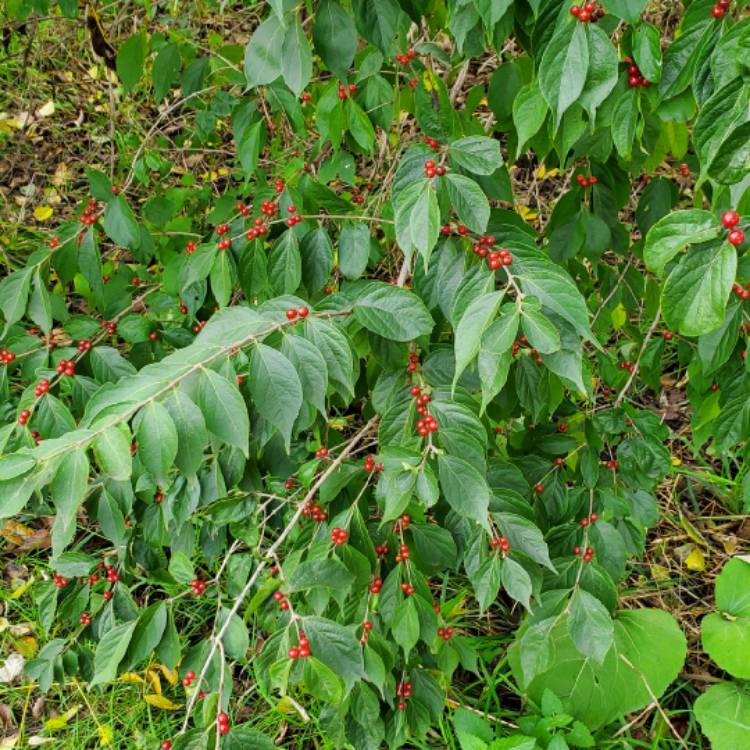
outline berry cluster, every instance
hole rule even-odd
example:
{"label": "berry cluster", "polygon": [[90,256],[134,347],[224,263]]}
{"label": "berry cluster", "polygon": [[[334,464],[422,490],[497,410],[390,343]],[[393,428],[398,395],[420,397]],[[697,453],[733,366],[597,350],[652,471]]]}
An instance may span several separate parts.
{"label": "berry cluster", "polygon": [[425,175],[427,178],[431,178],[443,176],[446,172],[447,168],[443,165],[436,164],[436,162],[432,160],[426,160],[424,165],[425,169]]}
{"label": "berry cluster", "polygon": [[376,555],[380,557],[386,557],[389,553],[389,547],[386,545],[376,545],[375,548]]}
{"label": "berry cluster", "polygon": [[338,90],[338,95],[339,99],[343,101],[356,92],[357,88],[356,84],[351,83],[346,86],[340,83]]}
{"label": "berry cluster", "polygon": [[81,625],[86,626],[91,625],[92,619],[89,613],[84,612],[80,615],[79,622]]}
{"label": "berry cluster", "polygon": [[349,535],[347,531],[341,528],[335,527],[331,533],[331,541],[338,546],[342,546],[347,542]]}
{"label": "berry cluster", "polygon": [[490,548],[495,549],[500,548],[504,554],[509,552],[511,547],[508,540],[506,536],[502,536],[498,537],[496,536],[491,539],[490,544]]}
{"label": "berry cluster", "polygon": [[304,517],[309,517],[314,521],[320,523],[327,520],[328,516],[327,512],[323,511],[321,507],[313,502],[312,500],[308,500],[301,513]]}
{"label": "berry cluster", "polygon": [[383,582],[381,578],[377,577],[372,577],[369,587],[370,592],[374,594],[379,594],[381,590]]}
{"label": "berry cluster", "polygon": [[318,449],[317,449],[314,454],[316,458],[323,458],[327,457],[329,452],[327,447],[322,447]]}
{"label": "berry cluster", "polygon": [[399,682],[397,686],[397,696],[402,699],[397,705],[398,710],[405,710],[406,706],[405,701],[411,697],[412,691],[412,682]]}
{"label": "berry cluster", "polygon": [[738,297],[744,300],[750,299],[750,281],[748,284],[748,288],[744,288],[740,283],[734,283],[732,289],[733,293]]}
{"label": "berry cluster", "polygon": [[627,359],[622,361],[619,365],[619,369],[626,370],[632,374],[635,370],[635,364],[630,360]]}
{"label": "berry cluster", "polygon": [[395,58],[397,62],[403,65],[407,65],[416,55],[416,53],[413,49],[409,49],[406,54],[397,54]]}
{"label": "berry cluster", "polygon": [[436,139],[426,136],[425,135],[423,142],[430,148],[434,151],[437,151],[439,148],[439,143]]}
{"label": "berry cluster", "polygon": [[608,459],[602,461],[602,465],[610,469],[615,470],[619,468],[619,461],[616,459]]}
{"label": "berry cluster", "polygon": [[399,553],[395,557],[396,562],[399,563],[410,559],[410,551],[407,545],[402,543],[399,549]]}
{"label": "berry cluster", "polygon": [[106,577],[108,581],[113,584],[117,583],[120,579],[118,574],[115,568],[111,566],[106,566],[105,564],[104,568],[106,572]]}
{"label": "berry cluster", "polygon": [[394,533],[398,533],[403,530],[409,527],[411,523],[411,518],[409,514],[404,514],[394,523]]}
{"label": "berry cluster", "polygon": [[60,240],[58,236],[54,236],[49,240],[48,245],[51,249],[55,249],[59,246],[60,242]]}
{"label": "berry cluster", "polygon": [[416,385],[411,387],[410,392],[413,397],[415,397],[418,409],[418,413],[421,415],[425,415],[428,413],[427,408],[427,404],[431,401],[431,397],[429,393],[422,394],[420,388]]}
{"label": "berry cluster", "polygon": [[243,217],[247,218],[250,214],[250,208],[245,205],[241,200],[236,203],[236,209]]}
{"label": "berry cluster", "polygon": [[25,409],[20,412],[18,419],[18,423],[21,425],[26,425],[32,413],[27,409]]}
{"label": "berry cluster", "polygon": [[205,591],[207,587],[206,583],[198,578],[196,578],[191,581],[190,585],[194,595],[198,596],[202,595]]}
{"label": "berry cluster", "polygon": [[598,515],[595,513],[591,513],[589,516],[585,517],[580,520],[580,524],[582,527],[586,527],[593,523],[595,523],[598,519]]}
{"label": "berry cluster", "polygon": [[360,639],[360,643],[363,644],[367,643],[369,636],[369,632],[372,630],[373,626],[372,622],[368,621],[365,621],[362,626],[364,631]]}
{"label": "berry cluster", "polygon": [[0,350],[0,364],[5,365],[9,365],[16,359],[16,355],[12,352],[6,348]]}
{"label": "berry cluster", "polygon": [[569,13],[583,23],[592,22],[596,22],[606,14],[603,8],[594,2],[587,2],[581,5],[572,5]]}
{"label": "berry cluster", "polygon": [[102,321],[101,327],[105,329],[106,333],[111,336],[116,335],[116,329],[117,331],[116,323],[111,321]]}
{"label": "berry cluster", "polygon": [[501,249],[500,251],[493,251],[488,254],[487,259],[488,267],[492,270],[496,270],[501,267],[506,266],[506,267],[512,265],[512,257],[509,250],[505,249]]}
{"label": "berry cluster", "polygon": [[184,678],[182,680],[182,685],[185,687],[189,687],[195,679],[196,675],[194,671],[191,670],[186,673]]}
{"label": "berry cluster", "polygon": [[283,593],[280,591],[276,591],[273,595],[273,599],[279,604],[279,608],[284,611],[289,610],[289,604]]}
{"label": "berry cluster", "polygon": [[288,655],[290,659],[294,660],[298,658],[308,658],[311,654],[309,646],[309,642],[304,632],[300,632],[298,647],[291,647],[288,651]]}
{"label": "berry cluster", "polygon": [[286,315],[287,319],[291,321],[296,320],[299,316],[299,318],[303,319],[307,317],[309,313],[309,309],[305,306],[302,306],[298,308],[290,308],[286,310]]}
{"label": "berry cluster", "polygon": [[40,397],[41,396],[48,392],[50,384],[48,379],[43,379],[37,385],[34,392],[36,397]]}
{"label": "berry cluster", "polygon": [[[511,352],[513,357],[517,356],[522,346],[527,346],[528,340],[526,336],[522,335],[518,341],[514,341]],[[538,351],[534,349],[530,349],[530,353],[534,358],[535,363],[538,365],[542,365],[543,361],[541,356]]]}
{"label": "berry cluster", "polygon": [[286,219],[287,226],[292,227],[302,221],[302,217],[300,215],[296,215],[297,209],[294,204],[290,204],[287,208],[287,211],[290,215],[290,217]]}
{"label": "berry cluster", "polygon": [[400,588],[407,598],[412,596],[415,592],[414,586],[405,582],[401,584]]}
{"label": "berry cluster", "polygon": [[374,456],[368,455],[364,461],[364,469],[366,473],[379,472],[383,471],[383,464],[379,462],[375,463]]}
{"label": "berry cluster", "polygon": [[185,250],[187,255],[191,255],[194,253],[198,246],[196,242],[194,241],[189,241],[187,242]]}
{"label": "berry cluster", "polygon": [[274,201],[268,200],[264,200],[261,205],[261,212],[265,215],[269,217],[273,217],[277,210],[277,205]]}
{"label": "berry cluster", "polygon": [[593,558],[594,554],[594,550],[590,547],[588,547],[584,550],[581,549],[581,547],[576,546],[573,551],[574,556],[580,556],[583,551],[583,558],[584,562],[590,562]]}
{"label": "berry cluster", "polygon": [[61,589],[65,587],[69,583],[68,579],[58,574],[54,574],[54,584],[57,588]]}
{"label": "berry cluster", "polygon": [[65,376],[71,377],[75,375],[75,362],[71,360],[61,359],[56,367],[56,371],[61,374]]}
{"label": "berry cluster", "polygon": [[407,367],[407,372],[412,373],[416,371],[420,363],[420,359],[419,355],[415,352],[409,352],[409,363]]}
{"label": "berry cluster", "polygon": [[230,730],[230,726],[229,719],[228,715],[224,712],[219,712],[217,715],[217,730],[219,735],[226,735]]}
{"label": "berry cluster", "polygon": [[[649,87],[652,83],[643,77],[637,64],[630,57],[626,57],[625,61],[628,65],[627,71],[628,75],[628,84],[631,88],[640,87]],[[644,182],[648,182],[648,177],[645,175],[641,177]],[[642,177],[646,177],[645,181]]]}
{"label": "berry cluster", "polygon": [[433,416],[428,414],[425,418],[417,421],[416,426],[417,431],[420,437],[425,437],[429,434],[438,430],[439,424]]}
{"label": "berry cluster", "polygon": [[679,166],[679,170],[683,177],[689,177],[690,175],[690,170],[687,164],[682,162]]}
{"label": "berry cluster", "polygon": [[280,178],[276,178],[274,181],[274,188],[277,194],[279,194],[283,192],[285,185],[284,180]]}
{"label": "berry cluster", "polygon": [[438,637],[442,638],[445,642],[446,641],[450,640],[454,631],[454,627],[448,627],[444,628],[438,628],[437,633]]}
{"label": "berry cluster", "polygon": [[87,339],[82,339],[77,342],[76,347],[80,353],[85,353],[91,350],[92,346],[93,346],[91,341]]}
{"label": "berry cluster", "polygon": [[598,181],[596,176],[587,177],[579,172],[576,176],[576,180],[581,188],[586,188],[586,187],[595,185]]}
{"label": "berry cluster", "polygon": [[731,4],[731,0],[718,0],[718,2],[712,7],[711,12],[713,17],[717,19],[723,18],[724,14],[728,12]]}
{"label": "berry cluster", "polygon": [[254,221],[254,227],[249,228],[246,232],[246,236],[248,240],[254,240],[261,236],[265,235],[268,231],[268,227],[264,224],[262,219],[258,216]]}
{"label": "berry cluster", "polygon": [[86,226],[90,226],[97,222],[97,218],[96,213],[99,205],[95,199],[90,199],[79,220]]}

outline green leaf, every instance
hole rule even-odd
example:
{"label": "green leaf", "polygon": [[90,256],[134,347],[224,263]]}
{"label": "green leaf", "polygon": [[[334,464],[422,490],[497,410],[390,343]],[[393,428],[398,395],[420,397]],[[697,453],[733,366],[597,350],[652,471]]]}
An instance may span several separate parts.
{"label": "green leaf", "polygon": [[302,267],[299,248],[299,242],[293,230],[289,229],[282,234],[275,243],[269,256],[268,268],[269,280],[274,291],[278,294],[291,294],[295,292],[300,284],[302,276]]}
{"label": "green leaf", "polygon": [[641,15],[647,6],[648,0],[609,0],[606,8],[608,13],[611,13],[634,25],[639,21]]}
{"label": "green leaf", "polygon": [[246,48],[244,62],[244,69],[248,87],[252,88],[270,83],[282,74],[282,51],[285,34],[285,27],[275,14],[271,14],[253,33]]}
{"label": "green leaf", "polygon": [[477,362],[482,391],[482,413],[486,408],[487,404],[501,391],[506,382],[512,358],[511,353],[513,343],[517,333],[519,322],[518,306],[513,305],[502,316],[491,324],[482,337]]}
{"label": "green leaf", "polygon": [[482,337],[494,319],[504,294],[503,290],[489,293],[478,298],[471,302],[461,317],[455,329],[454,345],[456,364],[452,386],[454,390],[462,373],[479,352]]}
{"label": "green leaf", "polygon": [[419,623],[419,618],[413,597],[408,597],[404,602],[397,607],[394,613],[391,628],[394,640],[402,649],[407,660],[411,651],[418,642],[420,630]]}
{"label": "green leaf", "polygon": [[120,47],[116,56],[116,71],[126,93],[133,89],[140,79],[143,73],[147,49],[146,35],[142,32],[138,32],[127,39]]}
{"label": "green leaf", "polygon": [[[276,746],[271,738],[254,728],[244,725],[234,725],[223,739],[222,744],[224,750],[275,750]],[[175,745],[174,750],[179,750]]]}
{"label": "green leaf", "polygon": [[91,571],[97,561],[87,554],[80,552],[65,552],[52,560],[52,566],[54,570],[62,575],[70,578],[87,576]]}
{"label": "green leaf", "polygon": [[309,616],[303,618],[302,623],[310,644],[310,649],[312,654],[342,678],[349,687],[358,679],[365,676],[362,653],[354,626],[343,626],[325,618]]}
{"label": "green leaf", "polygon": [[320,661],[311,655],[304,662],[304,673],[303,680],[308,691],[317,698],[326,702],[334,704],[340,703],[344,695],[344,690],[342,682],[336,673]]}
{"label": "green leaf", "polygon": [[712,747],[718,750],[725,748],[745,748],[750,742],[750,691],[747,686],[734,682],[722,682],[711,686],[695,700],[694,711],[703,732],[709,738]]}
{"label": "green leaf", "polygon": [[590,121],[594,120],[596,111],[609,95],[617,84],[618,74],[618,60],[617,51],[604,30],[598,25],[586,24],[586,31],[589,54],[589,63],[584,86],[578,102],[588,112]]}
{"label": "green leaf", "polygon": [[444,496],[449,504],[457,514],[478,522],[483,526],[487,526],[487,512],[489,504],[489,489],[486,480],[472,464],[462,458],[455,456],[445,454],[438,456],[438,463],[440,486]]}
{"label": "green leaf", "polygon": [[352,18],[336,0],[323,0],[316,9],[312,31],[313,40],[316,50],[327,67],[342,81],[346,79],[347,72],[353,61],[357,45],[357,32]]}
{"label": "green leaf", "polygon": [[132,462],[130,450],[130,442],[125,431],[113,425],[96,436],[93,442],[93,448],[96,459],[103,473],[116,481],[126,480],[130,478],[132,471]]}
{"label": "green leaf", "polygon": [[178,44],[172,43],[164,46],[159,52],[154,61],[152,75],[154,90],[154,98],[157,103],[161,102],[168,93],[175,82],[179,73],[181,65],[181,58]]}
{"label": "green leaf", "polygon": [[647,234],[644,249],[644,259],[648,267],[660,275],[669,261],[689,244],[709,241],[718,237],[721,231],[721,225],[714,215],[707,211],[695,209],[683,211],[676,211],[665,216],[652,227]]}
{"label": "green leaf", "polygon": [[539,70],[539,80],[542,93],[549,105],[554,117],[554,125],[557,130],[564,113],[579,97],[584,89],[589,66],[589,46],[584,25],[575,21],[570,21],[561,25],[555,33],[546,48],[542,57]]}
{"label": "green leaf", "polygon": [[503,163],[499,141],[485,136],[470,136],[452,141],[449,148],[449,157],[460,166],[478,175],[490,175],[501,167]]}
{"label": "green leaf", "polygon": [[185,584],[191,583],[195,578],[195,571],[192,563],[189,557],[179,550],[172,552],[168,567],[169,573],[178,583]]}
{"label": "green leaf", "polygon": [[6,335],[11,326],[21,319],[26,309],[32,279],[33,269],[29,267],[11,273],[0,282],[0,308],[5,319],[5,326],[2,337]]}
{"label": "green leaf", "polygon": [[128,667],[132,667],[147,659],[160,643],[167,624],[167,607],[165,601],[159,601],[146,608],[137,619],[137,623],[132,635],[127,654]]}
{"label": "green leaf", "polygon": [[577,717],[592,730],[608,724],[620,717],[649,705],[655,697],[659,698],[681,670],[687,650],[685,638],[670,614],[661,610],[640,609],[620,612],[615,619],[615,640],[601,665],[580,653],[571,639],[565,618],[558,619],[547,638],[555,659],[529,682],[524,679],[520,664],[518,639],[508,651],[512,671],[531,700],[540,703],[544,690],[551,689],[563,702],[566,712]]}
{"label": "green leaf", "polygon": [[174,391],[168,400],[164,402],[164,406],[168,412],[174,425],[177,436],[177,451],[173,461],[183,474],[194,475],[203,463],[203,453],[209,441],[205,420],[201,411],[195,403],[185,394],[179,391]]}
{"label": "green leaf", "polygon": [[291,362],[299,377],[304,400],[313,405],[324,416],[326,412],[326,396],[328,385],[328,373],[325,360],[319,350],[308,340],[299,336],[285,336],[282,345],[282,354]]}
{"label": "green leaf", "polygon": [[72,541],[75,534],[78,510],[88,491],[89,463],[85,452],[82,448],[78,448],[65,455],[50,485],[50,494],[56,511],[51,533],[53,556],[58,557],[67,545]]}
{"label": "green leaf", "polygon": [[211,290],[219,307],[225,307],[230,301],[234,287],[234,265],[231,254],[221,251],[216,254],[210,273]]}
{"label": "green leaf", "polygon": [[509,596],[522,604],[528,611],[530,608],[530,598],[532,594],[532,582],[528,572],[518,563],[510,557],[506,557],[503,561],[500,572],[502,585]]}
{"label": "green leaf", "polygon": [[283,78],[288,88],[298,97],[300,96],[312,77],[312,55],[308,41],[300,22],[296,19],[287,26],[283,36],[281,64]]}
{"label": "green leaf", "polygon": [[94,657],[93,675],[90,686],[112,682],[117,676],[118,668],[126,653],[138,621],[134,620],[123,624],[115,626],[105,632],[97,646]]}
{"label": "green leaf", "polygon": [[330,238],[325,229],[318,227],[305,235],[301,243],[300,250],[302,269],[302,279],[305,286],[311,294],[320,291],[324,287],[330,276],[333,265],[333,250]]}
{"label": "green leaf", "polygon": [[515,513],[493,513],[493,516],[501,534],[507,537],[512,550],[520,551],[553,572],[557,571],[550,561],[548,548],[540,529],[531,521]]}
{"label": "green leaf", "polygon": [[32,493],[36,488],[39,482],[39,477],[36,471],[30,471],[28,472],[0,482],[0,518],[8,518],[17,514],[27,503]]}
{"label": "green leaf", "polygon": [[140,243],[141,235],[135,215],[123,196],[117,196],[107,204],[104,214],[103,226],[107,236],[117,244],[130,249],[137,248]]}
{"label": "green leaf", "polygon": [[27,312],[32,321],[37,324],[46,335],[49,335],[52,325],[52,312],[50,295],[42,278],[40,271],[38,269],[34,274],[32,292],[29,298]]}
{"label": "green leaf", "polygon": [[368,227],[360,222],[356,223],[346,224],[342,227],[339,239],[339,268],[344,276],[349,279],[357,279],[363,274],[367,266],[370,249],[370,233]]}
{"label": "green leaf", "polygon": [[347,125],[351,134],[359,145],[366,151],[371,151],[374,144],[375,135],[373,126],[369,118],[365,112],[354,99],[348,98],[345,103],[345,111],[347,118]]}
{"label": "green leaf", "polygon": [[154,478],[160,486],[165,487],[168,483],[168,473],[174,462],[178,449],[178,433],[169,411],[165,406],[156,401],[152,401],[139,411],[134,421],[134,425],[138,444],[138,455],[145,468]]}
{"label": "green leaf", "polygon": [[249,437],[249,419],[246,405],[236,385],[231,384],[223,377],[210,369],[203,369],[201,373],[197,395],[197,403],[203,414],[209,431],[227,443],[240,449],[247,458],[249,455],[248,445]]}
{"label": "green leaf", "polygon": [[474,232],[483,233],[486,229],[490,214],[490,208],[486,195],[476,182],[465,176],[449,172],[443,177],[452,206],[461,222]]}
{"label": "green leaf", "polygon": [[537,79],[520,89],[513,101],[512,116],[517,135],[518,143],[516,151],[516,159],[523,152],[523,148],[528,142],[540,129],[544,123],[549,108],[543,96]]}
{"label": "green leaf", "polygon": [[388,339],[396,341],[410,341],[431,332],[435,323],[420,298],[408,290],[382,282],[370,282],[356,300],[354,306],[354,314],[359,323],[369,330]]}
{"label": "green leaf", "polygon": [[613,141],[619,155],[625,160],[630,160],[636,133],[637,118],[639,113],[638,106],[638,94],[636,88],[629,88],[620,98],[615,106],[612,116],[612,123],[611,128]]}
{"label": "green leaf", "polygon": [[287,358],[276,350],[263,344],[259,344],[253,349],[250,359],[250,375],[248,383],[255,407],[261,415],[277,428],[283,437],[287,452],[289,451],[292,429],[303,402],[302,385],[295,369]]}
{"label": "green leaf", "polygon": [[529,304],[529,300],[534,298],[525,298],[522,309],[521,322],[522,329],[528,340],[531,347],[544,354],[550,354],[559,350],[561,346],[560,334],[553,324],[540,310],[538,305]]}
{"label": "green leaf", "polygon": [[643,22],[634,30],[633,47],[633,57],[645,79],[655,83],[659,81],[661,77],[662,62],[661,43],[661,34],[655,26]]}
{"label": "green leaf", "polygon": [[307,560],[300,563],[288,578],[286,588],[290,593],[319,587],[344,590],[354,582],[354,576],[345,565],[335,558],[315,560]]}
{"label": "green leaf", "polygon": [[750,618],[727,619],[718,613],[710,613],[703,618],[701,625],[701,640],[703,648],[710,658],[723,670],[737,678],[744,679],[750,678]]}
{"label": "green leaf", "polygon": [[391,50],[392,43],[401,11],[395,0],[353,0],[352,5],[354,12],[357,28],[360,34],[377,47],[388,57]]}
{"label": "green leaf", "polygon": [[497,598],[500,589],[503,561],[496,555],[492,555],[487,557],[476,572],[472,577],[472,583],[477,601],[482,613],[486,611]]}
{"label": "green leaf", "polygon": [[667,278],[662,295],[664,318],[670,329],[688,336],[698,336],[707,333],[721,325],[724,319],[726,307],[736,275],[737,263],[737,250],[726,242],[714,247],[691,247]]}
{"label": "green leaf", "polygon": [[249,635],[247,627],[240,616],[226,608],[222,608],[218,618],[218,627],[222,629],[229,618],[229,622],[222,637],[222,644],[226,653],[229,658],[237,660],[244,659],[249,648]]}
{"label": "green leaf", "polygon": [[602,664],[614,641],[614,625],[609,613],[600,600],[581,588],[577,588],[574,592],[569,605],[568,629],[572,640],[579,652],[591,658],[598,664]]}
{"label": "green leaf", "polygon": [[427,264],[431,253],[439,237],[440,225],[440,211],[437,197],[430,180],[422,179],[411,184],[397,194],[394,203],[397,240],[407,258],[411,258],[412,248],[416,248]]}

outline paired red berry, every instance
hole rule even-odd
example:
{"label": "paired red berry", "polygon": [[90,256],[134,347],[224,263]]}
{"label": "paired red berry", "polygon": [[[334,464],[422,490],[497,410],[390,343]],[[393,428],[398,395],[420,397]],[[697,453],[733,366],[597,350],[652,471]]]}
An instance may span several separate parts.
{"label": "paired red berry", "polygon": [[18,423],[21,425],[26,425],[30,419],[31,413],[29,409],[25,409],[20,412],[18,419]]}
{"label": "paired red berry", "polygon": [[59,237],[55,236],[54,236],[49,240],[48,245],[51,249],[55,249],[59,246],[60,242],[60,241]]}
{"label": "paired red berry", "polygon": [[415,592],[414,586],[406,582],[401,584],[401,589],[407,598],[412,596]]}
{"label": "paired red berry", "polygon": [[48,392],[50,384],[48,379],[44,379],[39,382],[35,388],[35,396],[39,397],[43,395]]}
{"label": "paired red berry", "polygon": [[500,548],[503,553],[509,552],[511,548],[508,540],[506,536],[502,536],[498,537],[496,536],[491,539],[490,544],[490,548],[495,549]]}
{"label": "paired red berry", "polygon": [[92,346],[92,342],[88,339],[84,339],[78,341],[76,345],[79,352],[85,353],[91,350]]}
{"label": "paired red berry", "polygon": [[329,452],[327,447],[322,447],[315,451],[315,457],[318,458],[322,458],[327,457]]}
{"label": "paired red berry", "polygon": [[416,55],[416,53],[413,49],[409,49],[406,54],[397,54],[395,58],[397,62],[403,65],[407,65]]}
{"label": "paired red berry", "polygon": [[56,587],[61,589],[65,587],[69,583],[68,579],[56,573],[53,580]]}
{"label": "paired red berry", "polygon": [[733,293],[742,300],[746,300],[750,299],[750,281],[748,284],[748,288],[743,287],[740,283],[734,283],[732,289]]}
{"label": "paired red berry", "polygon": [[376,594],[380,593],[382,586],[383,582],[381,578],[374,577],[376,578],[372,578],[369,587],[370,593]]}
{"label": "paired red berry", "polygon": [[356,92],[357,88],[356,84],[350,84],[347,86],[340,84],[338,89],[338,93],[339,99],[343,101]]}
{"label": "paired red berry", "polygon": [[230,730],[230,726],[229,719],[228,715],[224,712],[217,713],[217,730],[220,735],[226,735]]}
{"label": "paired red berry", "polygon": [[182,680],[182,685],[185,687],[189,687],[195,679],[196,675],[194,671],[191,670],[186,673],[184,678]]}
{"label": "paired red berry", "polygon": [[198,246],[196,242],[194,241],[188,241],[186,245],[185,251],[187,255],[191,255],[194,253]]}
{"label": "paired red berry", "polygon": [[0,350],[0,364],[5,365],[9,365],[16,359],[16,355],[12,352],[6,348]]}
{"label": "paired red berry", "polygon": [[364,461],[364,469],[366,473],[379,472],[383,471],[383,465],[381,462],[375,463],[374,456],[368,455]]}
{"label": "paired red berry", "polygon": [[410,551],[407,545],[402,543],[399,549],[399,553],[395,557],[396,562],[400,563],[410,559]]}
{"label": "paired red berry", "polygon": [[80,615],[79,622],[81,625],[86,626],[91,625],[92,621],[90,614],[86,612],[84,612]]}

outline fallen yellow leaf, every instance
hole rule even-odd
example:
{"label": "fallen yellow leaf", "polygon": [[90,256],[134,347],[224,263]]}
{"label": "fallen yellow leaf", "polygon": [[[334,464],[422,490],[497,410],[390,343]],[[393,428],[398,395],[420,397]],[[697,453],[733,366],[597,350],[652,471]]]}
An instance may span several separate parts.
{"label": "fallen yellow leaf", "polygon": [[45,221],[49,219],[53,214],[53,208],[50,206],[37,206],[34,210],[33,214],[35,218],[39,221]]}
{"label": "fallen yellow leaf", "polygon": [[179,677],[177,670],[171,669],[173,670],[168,669],[165,665],[160,664],[159,667],[165,679],[172,685],[176,685],[178,681]]}
{"label": "fallen yellow leaf", "polygon": [[144,696],[145,703],[160,709],[173,711],[181,709],[183,704],[177,704],[168,699],[167,697],[161,694],[150,694]]}
{"label": "fallen yellow leaf", "polygon": [[152,669],[146,670],[146,677],[151,686],[152,690],[157,694],[161,694],[162,690],[160,679],[158,674],[159,673]]}
{"label": "fallen yellow leaf", "polygon": [[43,118],[51,116],[55,111],[55,103],[51,100],[46,103],[40,108],[36,112],[36,116],[39,118]]}
{"label": "fallen yellow leaf", "polygon": [[126,672],[121,675],[120,678],[123,681],[128,682],[139,683],[143,683],[144,681],[142,677],[136,673],[130,672]]}
{"label": "fallen yellow leaf", "polygon": [[703,571],[705,568],[705,557],[702,550],[698,547],[695,547],[685,559],[685,563],[687,568],[692,571],[697,572]]}
{"label": "fallen yellow leaf", "polygon": [[24,636],[16,641],[15,646],[16,650],[23,656],[28,659],[33,658],[36,654],[38,650],[38,643],[33,636]]}
{"label": "fallen yellow leaf", "polygon": [[77,714],[80,709],[80,704],[78,704],[59,716],[48,719],[44,724],[45,730],[52,731],[64,728],[73,717]]}

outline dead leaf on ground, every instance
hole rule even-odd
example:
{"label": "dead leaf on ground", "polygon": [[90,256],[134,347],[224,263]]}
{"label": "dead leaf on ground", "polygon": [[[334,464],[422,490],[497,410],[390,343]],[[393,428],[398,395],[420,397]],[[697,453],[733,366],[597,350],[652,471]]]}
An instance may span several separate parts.
{"label": "dead leaf on ground", "polygon": [[4,665],[0,669],[0,683],[9,683],[16,679],[22,673],[25,661],[24,657],[19,653],[11,653],[5,661]]}

